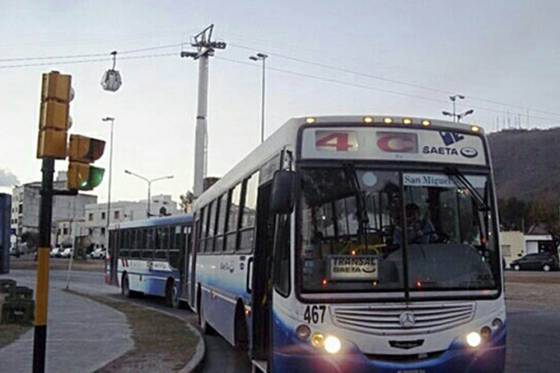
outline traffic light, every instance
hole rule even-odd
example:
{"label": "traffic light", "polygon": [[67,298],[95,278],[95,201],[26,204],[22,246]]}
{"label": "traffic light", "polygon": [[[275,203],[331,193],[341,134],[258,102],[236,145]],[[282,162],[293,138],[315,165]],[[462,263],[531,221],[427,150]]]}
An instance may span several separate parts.
{"label": "traffic light", "polygon": [[100,140],[78,135],[71,135],[68,150],[69,162],[67,178],[68,178],[67,185],[68,189],[73,190],[91,190],[98,186],[103,181],[104,169],[89,165],[101,157],[104,151],[105,141]]}
{"label": "traffic light", "polygon": [[66,158],[67,144],[67,131],[71,125],[69,113],[69,104],[72,99],[71,76],[62,74],[56,71],[53,71],[42,76],[41,103],[39,121],[39,131],[37,153],[37,158],[47,158],[62,159]]}

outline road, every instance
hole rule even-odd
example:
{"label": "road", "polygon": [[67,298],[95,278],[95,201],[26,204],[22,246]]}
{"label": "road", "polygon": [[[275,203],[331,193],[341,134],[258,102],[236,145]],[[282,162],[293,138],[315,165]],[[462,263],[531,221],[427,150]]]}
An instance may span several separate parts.
{"label": "road", "polygon": [[[560,364],[560,356],[558,352],[560,342],[560,272],[543,274],[517,273],[508,273],[506,284],[506,299],[508,307],[508,329],[507,372],[556,372]],[[233,349],[224,339],[217,335],[205,335],[207,353],[202,372],[213,373],[229,373],[250,371],[250,363],[247,357]],[[102,274],[89,272],[73,272],[70,288],[81,291],[95,291],[97,284],[101,284],[103,280]],[[152,297],[143,297],[130,300],[150,306],[173,314],[196,325],[196,315],[189,311],[180,309],[171,309],[165,306],[162,300]],[[66,286],[66,275],[64,271],[51,271],[51,286],[60,287]],[[12,271],[16,278],[25,278],[27,282],[35,277],[34,271]]]}

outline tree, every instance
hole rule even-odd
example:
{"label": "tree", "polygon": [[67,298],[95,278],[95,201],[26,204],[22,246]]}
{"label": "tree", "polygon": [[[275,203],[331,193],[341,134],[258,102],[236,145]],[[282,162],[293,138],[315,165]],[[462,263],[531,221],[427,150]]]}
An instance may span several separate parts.
{"label": "tree", "polygon": [[541,224],[552,238],[554,251],[553,254],[558,255],[557,249],[560,243],[560,201],[549,199],[545,200],[539,200],[532,203],[529,213],[529,218],[536,224]]}
{"label": "tree", "polygon": [[186,213],[188,213],[192,212],[192,205],[194,201],[194,195],[191,191],[187,191],[184,195],[180,195],[180,206],[182,210]]}
{"label": "tree", "polygon": [[524,230],[525,223],[527,222],[527,216],[531,206],[531,204],[518,199],[515,197],[511,197],[507,199],[499,199],[498,204],[499,208],[500,224],[505,230]]}

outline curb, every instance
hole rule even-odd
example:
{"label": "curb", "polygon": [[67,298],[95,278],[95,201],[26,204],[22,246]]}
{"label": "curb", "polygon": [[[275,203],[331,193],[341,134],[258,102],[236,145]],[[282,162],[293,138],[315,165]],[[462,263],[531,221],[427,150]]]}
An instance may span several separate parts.
{"label": "curb", "polygon": [[196,348],[195,352],[188,363],[178,372],[180,373],[187,373],[196,371],[197,369],[201,367],[206,352],[206,348],[204,338],[198,329],[193,326],[187,322],[186,324],[189,329],[199,337],[199,341]]}

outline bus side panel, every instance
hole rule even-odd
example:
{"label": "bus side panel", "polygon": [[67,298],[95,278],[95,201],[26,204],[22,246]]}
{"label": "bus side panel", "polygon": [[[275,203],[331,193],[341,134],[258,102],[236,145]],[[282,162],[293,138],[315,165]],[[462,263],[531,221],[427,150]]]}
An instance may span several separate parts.
{"label": "bus side panel", "polygon": [[249,257],[248,255],[199,255],[197,258],[197,272],[196,270],[197,283],[201,284],[202,303],[204,316],[213,328],[232,344],[235,344],[235,315],[237,303],[240,299],[245,306],[250,304],[250,297],[247,291],[247,264]]}
{"label": "bus side panel", "polygon": [[119,262],[119,283],[122,276],[123,271],[126,271],[129,281],[129,289],[133,291],[139,292],[150,295],[158,296],[162,297],[166,295],[166,287],[167,281],[170,277],[174,278],[177,284],[179,273],[170,269],[153,269],[154,263],[141,260],[121,259]]}

